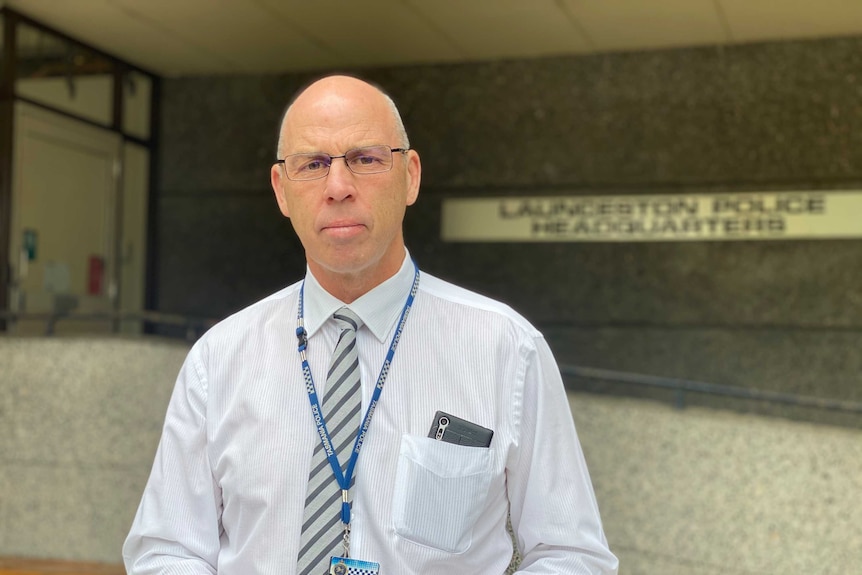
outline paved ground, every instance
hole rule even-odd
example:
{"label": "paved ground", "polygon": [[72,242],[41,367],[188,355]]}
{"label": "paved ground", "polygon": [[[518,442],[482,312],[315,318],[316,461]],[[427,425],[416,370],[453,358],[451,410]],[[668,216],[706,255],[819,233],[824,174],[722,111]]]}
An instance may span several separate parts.
{"label": "paved ground", "polygon": [[622,575],[662,575],[839,574],[862,573],[862,430],[701,408],[678,410],[664,404],[643,400],[573,393],[570,400],[593,480],[609,542],[620,560]]}

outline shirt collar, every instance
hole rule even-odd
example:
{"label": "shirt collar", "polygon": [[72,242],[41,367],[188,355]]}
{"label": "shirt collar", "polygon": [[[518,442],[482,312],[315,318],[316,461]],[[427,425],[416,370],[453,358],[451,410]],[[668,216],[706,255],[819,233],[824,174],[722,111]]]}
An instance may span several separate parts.
{"label": "shirt collar", "polygon": [[[405,248],[405,257],[397,273],[347,306],[359,316],[378,341],[384,342],[394,327],[399,317],[412,286],[414,275],[414,265]],[[307,268],[304,286],[304,324],[309,337],[313,336],[336,311],[346,305],[324,289],[312,274],[311,270]]]}

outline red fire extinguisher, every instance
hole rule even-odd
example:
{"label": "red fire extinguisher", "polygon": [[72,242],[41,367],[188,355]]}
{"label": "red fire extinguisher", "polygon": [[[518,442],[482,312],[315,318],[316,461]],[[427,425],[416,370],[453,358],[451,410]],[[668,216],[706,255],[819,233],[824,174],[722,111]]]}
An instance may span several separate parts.
{"label": "red fire extinguisher", "polygon": [[90,295],[103,295],[104,279],[104,258],[97,255],[90,255],[88,262],[88,286],[87,293]]}

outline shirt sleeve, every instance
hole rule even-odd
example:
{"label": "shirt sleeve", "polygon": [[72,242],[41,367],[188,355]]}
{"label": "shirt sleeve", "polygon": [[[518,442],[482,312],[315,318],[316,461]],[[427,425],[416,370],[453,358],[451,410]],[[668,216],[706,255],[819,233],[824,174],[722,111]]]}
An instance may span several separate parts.
{"label": "shirt sleeve", "polygon": [[201,355],[203,344],[199,341],[189,354],[181,370],[168,407],[162,435],[151,473],[131,529],[123,548],[124,565],[130,575],[185,575],[216,574],[220,542],[221,493],[213,478],[207,452],[207,428],[206,415],[207,381]]}
{"label": "shirt sleeve", "polygon": [[511,518],[517,546],[522,556],[518,574],[617,574],[619,561],[610,551],[603,531],[598,508],[585,460],[577,435],[559,370],[547,343],[540,335],[534,339],[535,346],[526,351],[526,364],[517,458],[507,471]]}

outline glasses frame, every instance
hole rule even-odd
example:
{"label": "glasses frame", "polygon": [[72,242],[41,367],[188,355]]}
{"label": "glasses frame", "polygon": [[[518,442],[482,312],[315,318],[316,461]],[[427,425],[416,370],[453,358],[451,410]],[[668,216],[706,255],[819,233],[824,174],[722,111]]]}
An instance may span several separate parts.
{"label": "glasses frame", "polygon": [[[379,148],[387,148],[393,156],[396,153],[406,154],[411,148],[398,147],[394,148],[386,145],[372,145],[353,148],[340,155],[331,155],[324,153],[313,152],[307,153],[290,154],[281,159],[277,159],[275,164],[281,164],[284,173],[288,180],[295,181],[314,181],[325,178],[329,175],[333,161],[340,158],[345,160],[345,165],[350,172],[356,175],[364,176],[391,172],[394,162],[385,170],[373,172],[355,172],[346,159],[347,155],[360,150]],[[306,179],[297,179],[291,178],[287,171],[286,160],[295,156],[318,156],[322,158],[328,157],[329,159],[325,172],[318,176]]]}

